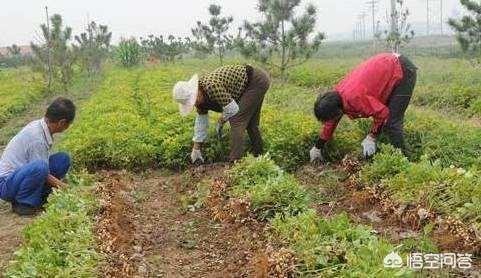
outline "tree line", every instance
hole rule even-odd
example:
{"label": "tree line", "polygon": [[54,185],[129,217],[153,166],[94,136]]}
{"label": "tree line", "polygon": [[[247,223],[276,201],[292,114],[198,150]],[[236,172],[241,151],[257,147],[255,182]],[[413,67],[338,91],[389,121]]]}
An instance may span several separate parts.
{"label": "tree line", "polygon": [[123,65],[130,66],[136,65],[141,59],[143,54],[162,61],[174,62],[182,57],[187,53],[193,53],[196,57],[215,56],[222,65],[226,55],[229,51],[238,51],[244,58],[251,59],[277,69],[283,76],[290,67],[304,63],[316,53],[325,37],[324,33],[316,32],[317,10],[315,6],[309,4],[300,15],[296,15],[302,0],[259,0],[257,9],[262,15],[263,20],[256,22],[245,21],[234,36],[231,30],[234,17],[222,15],[222,6],[213,4],[208,7],[209,18],[208,22],[198,21],[191,30],[192,38],[177,38],[171,35],[166,38],[159,36],[150,35],[146,38],[141,38],[139,43],[134,39],[122,40],[119,45],[119,57]]}
{"label": "tree line", "polygon": [[[317,52],[325,38],[324,33],[315,31],[318,11],[314,5],[308,5],[301,11],[301,0],[258,0],[257,9],[261,16],[259,21],[245,21],[234,33],[232,26],[235,18],[223,14],[221,5],[211,4],[207,10],[210,17],[207,22],[198,21],[191,31],[192,37],[161,36],[149,35],[145,37],[122,39],[117,46],[111,45],[112,33],[106,25],[99,24],[94,21],[88,23],[84,31],[78,35],[73,36],[71,27],[65,26],[62,17],[58,14],[48,17],[46,22],[40,25],[41,38],[30,45],[32,52],[30,58],[23,55],[19,46],[13,45],[7,48],[7,54],[0,57],[0,65],[16,67],[25,64],[31,65],[32,69],[43,74],[47,90],[61,86],[64,90],[69,86],[77,69],[93,76],[101,71],[102,63],[108,58],[113,58],[121,65],[127,67],[135,66],[146,60],[174,63],[187,55],[202,57],[215,56],[222,65],[227,54],[234,51],[247,59],[256,61],[276,70],[284,77],[290,68],[305,62]],[[457,38],[465,53],[470,53],[477,57],[481,57],[481,23],[477,19],[481,17],[481,4],[471,0],[459,0],[468,13],[460,19],[449,19],[449,23],[456,32]],[[409,13],[402,0],[396,0],[398,5],[394,10],[392,17],[396,25],[395,32],[386,31],[378,34],[378,38],[383,38],[388,48],[398,50],[400,45],[408,43],[414,35],[407,20]]]}

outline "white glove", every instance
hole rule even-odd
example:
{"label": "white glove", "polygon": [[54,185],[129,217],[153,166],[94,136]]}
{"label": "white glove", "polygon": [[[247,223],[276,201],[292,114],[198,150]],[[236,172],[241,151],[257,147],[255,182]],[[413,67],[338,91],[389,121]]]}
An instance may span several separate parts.
{"label": "white glove", "polygon": [[196,149],[193,149],[191,153],[191,159],[192,163],[196,163],[198,161],[202,162],[203,163],[204,163],[204,159],[203,159],[201,151]]}
{"label": "white glove", "polygon": [[323,160],[321,149],[319,149],[314,146],[314,147],[311,148],[310,153],[310,161],[311,163],[318,162],[322,162]]}
{"label": "white glove", "polygon": [[371,136],[372,135],[367,135],[365,139],[362,141],[363,153],[364,156],[367,157],[374,155],[376,152],[376,139]]}

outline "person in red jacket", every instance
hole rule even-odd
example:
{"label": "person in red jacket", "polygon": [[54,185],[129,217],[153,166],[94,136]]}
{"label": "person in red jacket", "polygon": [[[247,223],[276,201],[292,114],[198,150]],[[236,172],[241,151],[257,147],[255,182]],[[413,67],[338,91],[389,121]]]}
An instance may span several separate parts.
{"label": "person in red jacket", "polygon": [[349,73],[332,91],[319,95],[314,106],[314,111],[316,118],[325,124],[316,144],[310,151],[310,162],[323,161],[323,155],[322,150],[326,142],[330,140],[341,118],[345,114],[352,119],[373,117],[373,122],[370,132],[362,142],[364,157],[372,156],[376,151],[376,138],[383,130],[387,133],[392,145],[404,151],[404,115],[409,104],[416,82],[418,68],[405,56],[394,53],[381,53],[365,61]]}

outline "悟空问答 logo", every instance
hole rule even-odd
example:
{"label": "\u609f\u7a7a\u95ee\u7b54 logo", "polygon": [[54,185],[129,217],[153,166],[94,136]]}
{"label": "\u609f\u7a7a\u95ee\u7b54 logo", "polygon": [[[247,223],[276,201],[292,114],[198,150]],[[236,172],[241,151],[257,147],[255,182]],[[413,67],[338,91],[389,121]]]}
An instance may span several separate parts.
{"label": "\u609f\u7a7a\u95ee\u7b54 logo", "polygon": [[384,267],[389,268],[401,268],[403,265],[403,261],[400,255],[395,252],[391,252],[383,259]]}

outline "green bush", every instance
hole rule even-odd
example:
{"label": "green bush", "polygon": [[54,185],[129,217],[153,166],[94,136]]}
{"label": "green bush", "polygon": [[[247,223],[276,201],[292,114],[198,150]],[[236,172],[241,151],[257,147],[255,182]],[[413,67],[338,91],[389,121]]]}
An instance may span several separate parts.
{"label": "green bush", "polygon": [[228,172],[230,182],[229,195],[240,198],[249,197],[254,211],[260,219],[270,219],[273,235],[293,250],[298,260],[296,267],[297,274],[302,277],[391,277],[395,274],[407,276],[411,273],[405,268],[393,270],[384,267],[383,262],[384,257],[397,249],[384,240],[377,237],[373,231],[366,227],[353,225],[346,214],[337,215],[329,219],[320,217],[315,210],[307,208],[311,202],[306,198],[307,192],[291,175],[285,173],[267,156],[254,157],[248,156],[235,164]]}
{"label": "green bush", "polygon": [[481,130],[473,125],[459,120],[451,120],[432,110],[411,110],[407,116],[406,125],[408,146],[410,145],[419,148],[410,152],[415,153],[414,157],[417,159],[424,155],[431,160],[440,160],[443,166],[448,167],[452,165],[459,167],[470,167],[474,165],[481,165]]}
{"label": "green bush", "polygon": [[142,59],[142,48],[135,38],[130,39],[122,39],[118,46],[116,50],[116,55],[119,62],[122,66],[126,67],[130,67],[134,66],[139,65]]}
{"label": "green bush", "polygon": [[461,168],[450,167],[446,168],[437,162],[432,163],[426,160],[422,160],[418,163],[411,163],[407,169],[390,178],[383,181],[383,185],[394,194],[393,195],[401,201],[409,202],[424,203],[429,207],[446,214],[456,214],[465,204],[470,203],[476,204],[477,200],[481,199],[481,189],[477,185],[481,184],[481,174],[474,170],[468,171]]}
{"label": "green bush", "polygon": [[249,197],[253,210],[260,219],[265,219],[270,218],[279,213],[287,215],[294,215],[306,210],[308,205],[308,199],[307,194],[300,184],[290,175],[285,173],[267,156],[261,156],[256,158],[248,156],[236,164],[228,173],[232,180],[232,187],[230,191],[231,196],[236,197]]}
{"label": "green bush", "polygon": [[418,77],[418,81],[413,98],[413,103],[418,105],[427,106],[445,112],[468,115],[481,115],[477,110],[472,108],[479,102],[481,86],[479,86],[481,79],[477,69],[471,65],[466,60],[456,59],[435,59],[431,58],[425,59],[421,59],[417,58],[415,62],[420,69]]}
{"label": "green bush", "polygon": [[96,208],[96,203],[89,188],[85,186],[85,180],[77,178],[75,180],[77,184],[65,190],[57,191],[49,198],[49,202],[45,212],[26,227],[24,231],[25,240],[19,250],[15,252],[15,256],[5,274],[6,277],[91,277],[96,276],[96,269],[99,256],[95,250],[96,245],[93,232],[94,216]]}

